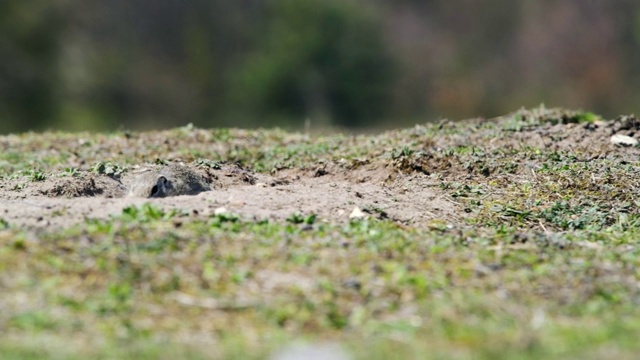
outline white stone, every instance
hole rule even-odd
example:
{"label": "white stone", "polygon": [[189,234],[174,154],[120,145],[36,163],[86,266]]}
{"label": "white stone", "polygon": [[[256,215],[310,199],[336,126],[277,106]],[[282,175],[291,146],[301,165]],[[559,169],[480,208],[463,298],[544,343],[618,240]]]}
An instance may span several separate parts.
{"label": "white stone", "polygon": [[349,214],[349,219],[361,219],[366,217],[366,215],[360,208],[356,207],[352,210],[352,211],[350,215]]}
{"label": "white stone", "polygon": [[219,215],[227,213],[229,211],[224,207],[219,207],[214,210],[214,215]]}
{"label": "white stone", "polygon": [[638,145],[638,140],[632,137],[624,135],[618,134],[616,134],[612,136],[610,140],[612,144],[622,146],[634,146]]}

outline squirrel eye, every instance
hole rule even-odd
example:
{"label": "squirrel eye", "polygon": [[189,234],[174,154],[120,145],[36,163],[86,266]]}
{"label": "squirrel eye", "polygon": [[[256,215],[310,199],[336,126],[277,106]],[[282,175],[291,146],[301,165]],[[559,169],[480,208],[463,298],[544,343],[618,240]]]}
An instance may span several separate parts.
{"label": "squirrel eye", "polygon": [[150,197],[152,197],[158,193],[158,186],[156,185],[154,185],[151,190]]}

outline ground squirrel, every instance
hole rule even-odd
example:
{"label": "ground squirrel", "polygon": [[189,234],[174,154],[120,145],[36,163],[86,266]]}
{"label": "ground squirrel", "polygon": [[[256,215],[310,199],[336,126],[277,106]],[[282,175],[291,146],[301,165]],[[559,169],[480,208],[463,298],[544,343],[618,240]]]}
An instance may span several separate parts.
{"label": "ground squirrel", "polygon": [[153,170],[144,172],[136,176],[129,188],[128,196],[133,197],[141,197],[152,198],[182,195],[194,195],[201,192],[211,190],[210,187],[201,176],[184,166],[180,165],[167,165],[158,170]]}

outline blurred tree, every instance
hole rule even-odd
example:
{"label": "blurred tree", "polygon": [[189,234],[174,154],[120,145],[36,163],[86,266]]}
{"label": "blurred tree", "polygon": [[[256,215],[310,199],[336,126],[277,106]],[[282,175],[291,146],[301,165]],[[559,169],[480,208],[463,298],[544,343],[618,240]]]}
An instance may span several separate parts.
{"label": "blurred tree", "polygon": [[58,1],[46,0],[1,0],[0,5],[0,116],[1,132],[23,130],[25,124],[37,128],[42,128],[57,116],[58,92],[60,85],[58,77],[58,47],[64,27]]}
{"label": "blurred tree", "polygon": [[[385,1],[347,0],[164,0],[1,0],[0,5],[0,133],[49,127],[71,129],[155,128],[176,126],[191,122],[200,126],[243,126],[300,125],[308,117],[316,127],[329,124],[349,126],[398,126],[440,117],[496,116],[522,106],[535,106],[543,102],[550,106],[582,107],[608,116],[637,111],[637,97],[640,87],[640,1],[578,2],[571,0],[538,1],[410,0]],[[387,117],[394,117],[394,124],[383,124]]]}
{"label": "blurred tree", "polygon": [[224,125],[219,116],[227,106],[225,101],[231,70],[262,32],[255,31],[261,15],[261,7],[255,5],[253,0],[239,0],[232,2],[201,0],[185,1],[171,0],[160,2],[152,0],[126,1],[77,0],[72,20],[75,29],[65,35],[63,70],[66,87],[64,108],[65,128],[98,127],[108,122],[131,128],[152,128],[178,126],[191,122],[201,126],[217,126]]}
{"label": "blurred tree", "polygon": [[246,115],[263,118],[281,124],[292,120],[301,122],[306,117],[321,123],[334,120],[338,123],[349,126],[367,125],[370,121],[382,119],[388,103],[393,76],[393,60],[386,50],[381,31],[381,24],[370,5],[366,6],[354,1],[330,0],[280,0],[270,2],[267,11],[267,29],[254,54],[250,55],[237,71],[237,78],[231,82],[231,110],[242,109]]}

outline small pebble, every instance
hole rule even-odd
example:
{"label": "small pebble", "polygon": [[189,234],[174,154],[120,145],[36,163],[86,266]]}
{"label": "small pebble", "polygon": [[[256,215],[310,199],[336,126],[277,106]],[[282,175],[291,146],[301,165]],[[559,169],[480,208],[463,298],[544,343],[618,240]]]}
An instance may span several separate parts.
{"label": "small pebble", "polygon": [[219,215],[227,213],[229,211],[224,207],[219,207],[214,210],[214,215]]}
{"label": "small pebble", "polygon": [[349,216],[349,219],[361,219],[366,217],[366,215],[360,208],[356,207],[355,207]]}
{"label": "small pebble", "polygon": [[612,136],[610,140],[612,144],[620,146],[634,146],[638,145],[638,140],[632,137],[624,135],[618,134],[616,134]]}

